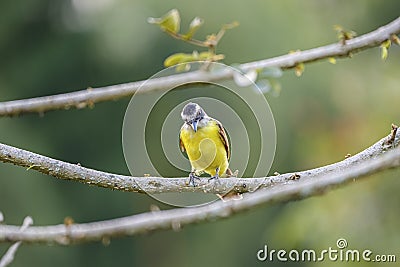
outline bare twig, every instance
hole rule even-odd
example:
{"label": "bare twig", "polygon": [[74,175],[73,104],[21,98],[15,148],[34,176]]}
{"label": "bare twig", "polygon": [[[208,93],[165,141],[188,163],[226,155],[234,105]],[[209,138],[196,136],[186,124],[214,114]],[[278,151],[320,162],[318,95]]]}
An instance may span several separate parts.
{"label": "bare twig", "polygon": [[[9,116],[18,115],[26,113],[41,113],[52,110],[75,108],[83,108],[99,102],[114,100],[124,97],[131,96],[136,93],[139,88],[141,88],[140,93],[150,92],[156,90],[165,90],[186,83],[198,81],[210,82],[231,79],[233,75],[233,71],[228,70],[216,73],[201,70],[154,79],[147,82],[141,81],[116,85],[84,90],[68,93],[49,96],[4,102],[0,103],[0,116]],[[289,69],[297,66],[301,63],[307,63],[333,57],[345,57],[365,49],[378,46],[385,41],[400,33],[400,18],[397,19],[382,27],[376,30],[353,39],[347,40],[345,44],[339,42],[329,45],[263,60],[246,63],[239,66],[244,71],[269,67],[278,67],[284,69]]]}
{"label": "bare twig", "polygon": [[[19,241],[14,244],[10,246],[10,247],[0,260],[0,267],[4,267],[10,264],[14,259],[15,254],[22,243],[23,242]],[[33,221],[31,217],[27,216],[24,220],[22,225],[19,229],[19,232],[22,232],[26,230],[29,226],[33,224]]]}
{"label": "bare twig", "polygon": [[268,204],[281,203],[294,200],[302,199],[327,192],[335,188],[388,169],[400,167],[400,149],[394,149],[378,157],[366,160],[358,165],[353,165],[346,169],[327,173],[323,173],[311,179],[300,179],[297,183],[284,184],[250,194],[245,194],[242,200],[219,201],[209,205],[192,208],[184,208],[161,211],[154,211],[112,220],[80,224],[29,227],[25,232],[20,232],[17,226],[0,225],[0,242],[13,242],[17,241],[37,243],[55,243],[67,245],[73,243],[96,241],[121,236],[130,236],[148,233],[157,230],[178,229],[185,225],[211,220],[227,218],[234,214]]}
{"label": "bare twig", "polygon": [[[79,164],[73,164],[61,161],[0,143],[0,161],[17,165],[62,179],[81,182],[86,184],[118,190],[143,193],[146,192],[152,194],[174,192],[199,192],[220,194],[224,194],[233,189],[236,192],[240,193],[253,192],[261,188],[271,187],[273,185],[285,183],[293,183],[298,179],[302,180],[306,178],[314,177],[321,174],[327,174],[333,172],[339,172],[361,163],[368,159],[376,157],[397,146],[400,140],[400,131],[396,131],[392,130],[390,134],[368,148],[355,155],[333,164],[309,170],[292,173],[280,174],[275,176],[254,178],[221,178],[219,183],[208,183],[207,179],[201,181],[197,187],[187,186],[187,178],[140,177],[134,177],[115,174],[104,172],[83,167]],[[390,144],[387,140],[391,140]]]}

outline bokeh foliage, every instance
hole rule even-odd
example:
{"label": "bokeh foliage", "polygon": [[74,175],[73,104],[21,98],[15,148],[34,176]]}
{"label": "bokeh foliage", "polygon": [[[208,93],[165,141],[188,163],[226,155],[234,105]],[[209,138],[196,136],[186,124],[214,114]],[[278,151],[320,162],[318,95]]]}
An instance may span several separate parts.
{"label": "bokeh foliage", "polygon": [[[0,101],[52,94],[143,79],[162,69],[163,60],[172,53],[181,52],[191,53],[193,47],[170,38],[145,21],[148,16],[156,17],[175,7],[181,11],[182,19],[188,21],[199,15],[207,22],[195,35],[200,36],[217,31],[226,21],[239,21],[241,25],[222,39],[217,51],[226,55],[224,63],[231,64],[266,58],[297,49],[305,49],[337,41],[332,25],[338,24],[362,34],[396,18],[400,9],[399,1],[326,1],[200,1],[193,1],[61,0],[30,0],[0,1]],[[88,244],[69,247],[25,245],[20,248],[12,266],[95,266],[124,265],[191,266],[218,265],[222,266],[265,265],[256,261],[256,252],[265,244],[276,249],[306,248],[323,249],[334,245],[338,237],[347,238],[350,248],[369,249],[377,253],[395,253],[399,251],[400,237],[398,229],[400,194],[399,171],[392,171],[322,196],[298,202],[259,209],[224,221],[185,227],[181,232],[161,232],[149,235],[113,240],[107,248],[100,244]],[[279,97],[267,95],[276,120],[278,141],[275,163],[271,171],[285,172],[315,167],[343,159],[347,153],[354,154],[388,133],[392,122],[398,123],[400,49],[392,45],[387,61],[382,61],[379,48],[371,49],[350,59],[340,60],[334,65],[325,62],[308,65],[300,78],[288,70],[280,79],[282,90]],[[1,142],[67,161],[106,171],[128,174],[122,153],[121,138],[122,122],[128,99],[99,104],[92,109],[49,112],[43,116],[32,115],[0,119]],[[61,223],[66,215],[78,222],[100,220],[147,211],[152,203],[164,209],[169,208],[144,195],[113,191],[59,180],[6,164],[0,164],[0,208],[9,224],[20,224],[26,215],[31,215],[36,225]],[[321,266],[325,263],[302,263],[303,266]],[[7,245],[0,245],[0,256],[6,251]],[[337,263],[337,266],[351,266],[355,263]]]}

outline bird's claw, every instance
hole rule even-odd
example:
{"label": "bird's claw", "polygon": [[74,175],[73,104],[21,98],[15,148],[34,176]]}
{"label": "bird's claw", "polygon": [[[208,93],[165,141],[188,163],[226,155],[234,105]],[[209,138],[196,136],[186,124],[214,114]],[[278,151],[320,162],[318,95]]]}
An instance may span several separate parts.
{"label": "bird's claw", "polygon": [[216,180],[214,181],[219,183],[219,177],[218,172],[217,174],[209,178],[208,181],[209,182],[212,180]]}
{"label": "bird's claw", "polygon": [[219,166],[217,169],[216,167],[216,171],[215,175],[209,178],[208,181],[209,182],[212,180],[216,180],[214,181],[219,182],[219,173],[218,175],[219,171]]}
{"label": "bird's claw", "polygon": [[189,187],[191,184],[194,188],[196,185],[194,181],[196,179],[200,181],[200,178],[193,173],[195,172],[191,172],[189,175]]}

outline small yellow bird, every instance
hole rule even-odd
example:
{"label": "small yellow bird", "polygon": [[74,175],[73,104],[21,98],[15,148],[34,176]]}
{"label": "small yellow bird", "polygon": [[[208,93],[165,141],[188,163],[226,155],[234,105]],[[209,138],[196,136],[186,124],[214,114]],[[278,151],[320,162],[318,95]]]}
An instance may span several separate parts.
{"label": "small yellow bird", "polygon": [[187,153],[192,169],[189,175],[189,185],[196,186],[193,179],[199,179],[198,176],[205,172],[211,176],[210,180],[225,176],[225,174],[232,175],[232,171],[228,168],[230,156],[230,151],[228,139],[225,130],[221,123],[217,120],[208,116],[198,104],[194,103],[188,103],[183,109],[181,115],[184,123],[180,131],[180,145],[181,151]]}

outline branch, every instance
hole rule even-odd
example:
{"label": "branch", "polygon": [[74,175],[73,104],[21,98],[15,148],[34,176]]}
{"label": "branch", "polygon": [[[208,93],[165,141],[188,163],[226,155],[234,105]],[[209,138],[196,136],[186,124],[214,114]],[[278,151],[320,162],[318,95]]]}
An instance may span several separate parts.
{"label": "branch", "polygon": [[[69,93],[4,102],[0,103],[0,116],[13,116],[28,113],[43,113],[47,111],[53,110],[75,108],[84,108],[99,102],[114,100],[124,97],[131,96],[137,92],[143,93],[170,88],[186,83],[194,82],[199,80],[213,82],[231,79],[234,71],[228,70],[216,73],[208,72],[204,70],[178,74],[146,81],[140,81],[122,84],[83,90]],[[307,63],[332,57],[346,57],[365,49],[378,46],[383,42],[400,33],[400,17],[388,24],[371,32],[350,40],[346,40],[344,44],[340,42],[325,46],[263,60],[243,64],[238,67],[246,72],[253,69],[260,69],[268,67],[278,67],[284,69],[288,69],[296,67],[300,63]]]}
{"label": "branch", "polygon": [[[0,267],[4,267],[10,264],[14,259],[14,257],[19,247],[22,243],[21,240],[10,246],[10,247],[0,260]],[[33,221],[31,217],[27,216],[24,220],[22,225],[19,229],[20,232],[22,232],[26,230],[29,226],[33,224]],[[2,215],[0,215],[1,217],[0,219],[2,219]],[[0,220],[1,223],[3,221],[1,220]]]}
{"label": "branch", "polygon": [[[280,203],[302,199],[328,192],[333,189],[384,170],[400,167],[400,149],[395,149],[377,157],[368,159],[357,165],[353,165],[343,170],[335,170],[327,174],[323,173],[313,178],[301,179],[297,183],[284,184],[264,190],[260,190],[252,194],[245,194],[242,200],[219,201],[209,205],[192,208],[184,208],[160,211],[156,211],[105,221],[79,224],[30,227],[21,233],[18,226],[0,225],[0,242],[13,242],[18,241],[36,243],[54,243],[66,245],[73,243],[107,240],[112,237],[129,236],[148,233],[157,230],[165,230],[170,229],[179,230],[182,226],[211,220],[213,221],[229,217],[234,214],[268,204]],[[394,135],[393,140],[399,138]]]}
{"label": "branch", "polygon": [[159,193],[180,192],[199,192],[219,194],[224,194],[232,190],[239,193],[253,192],[261,188],[267,188],[277,184],[292,183],[300,178],[302,180],[324,174],[341,172],[346,169],[351,168],[369,159],[377,157],[392,148],[398,145],[400,141],[400,131],[397,126],[392,125],[392,132],[388,136],[383,138],[368,148],[357,154],[342,161],[325,166],[309,170],[293,173],[280,174],[275,176],[254,178],[223,178],[219,179],[219,183],[210,182],[205,178],[195,187],[186,184],[188,179],[184,177],[180,178],[148,177],[134,177],[104,172],[83,167],[79,164],[73,164],[54,159],[0,143],[0,161],[24,167],[61,179],[75,181],[90,185],[124,191],[155,194]]}

